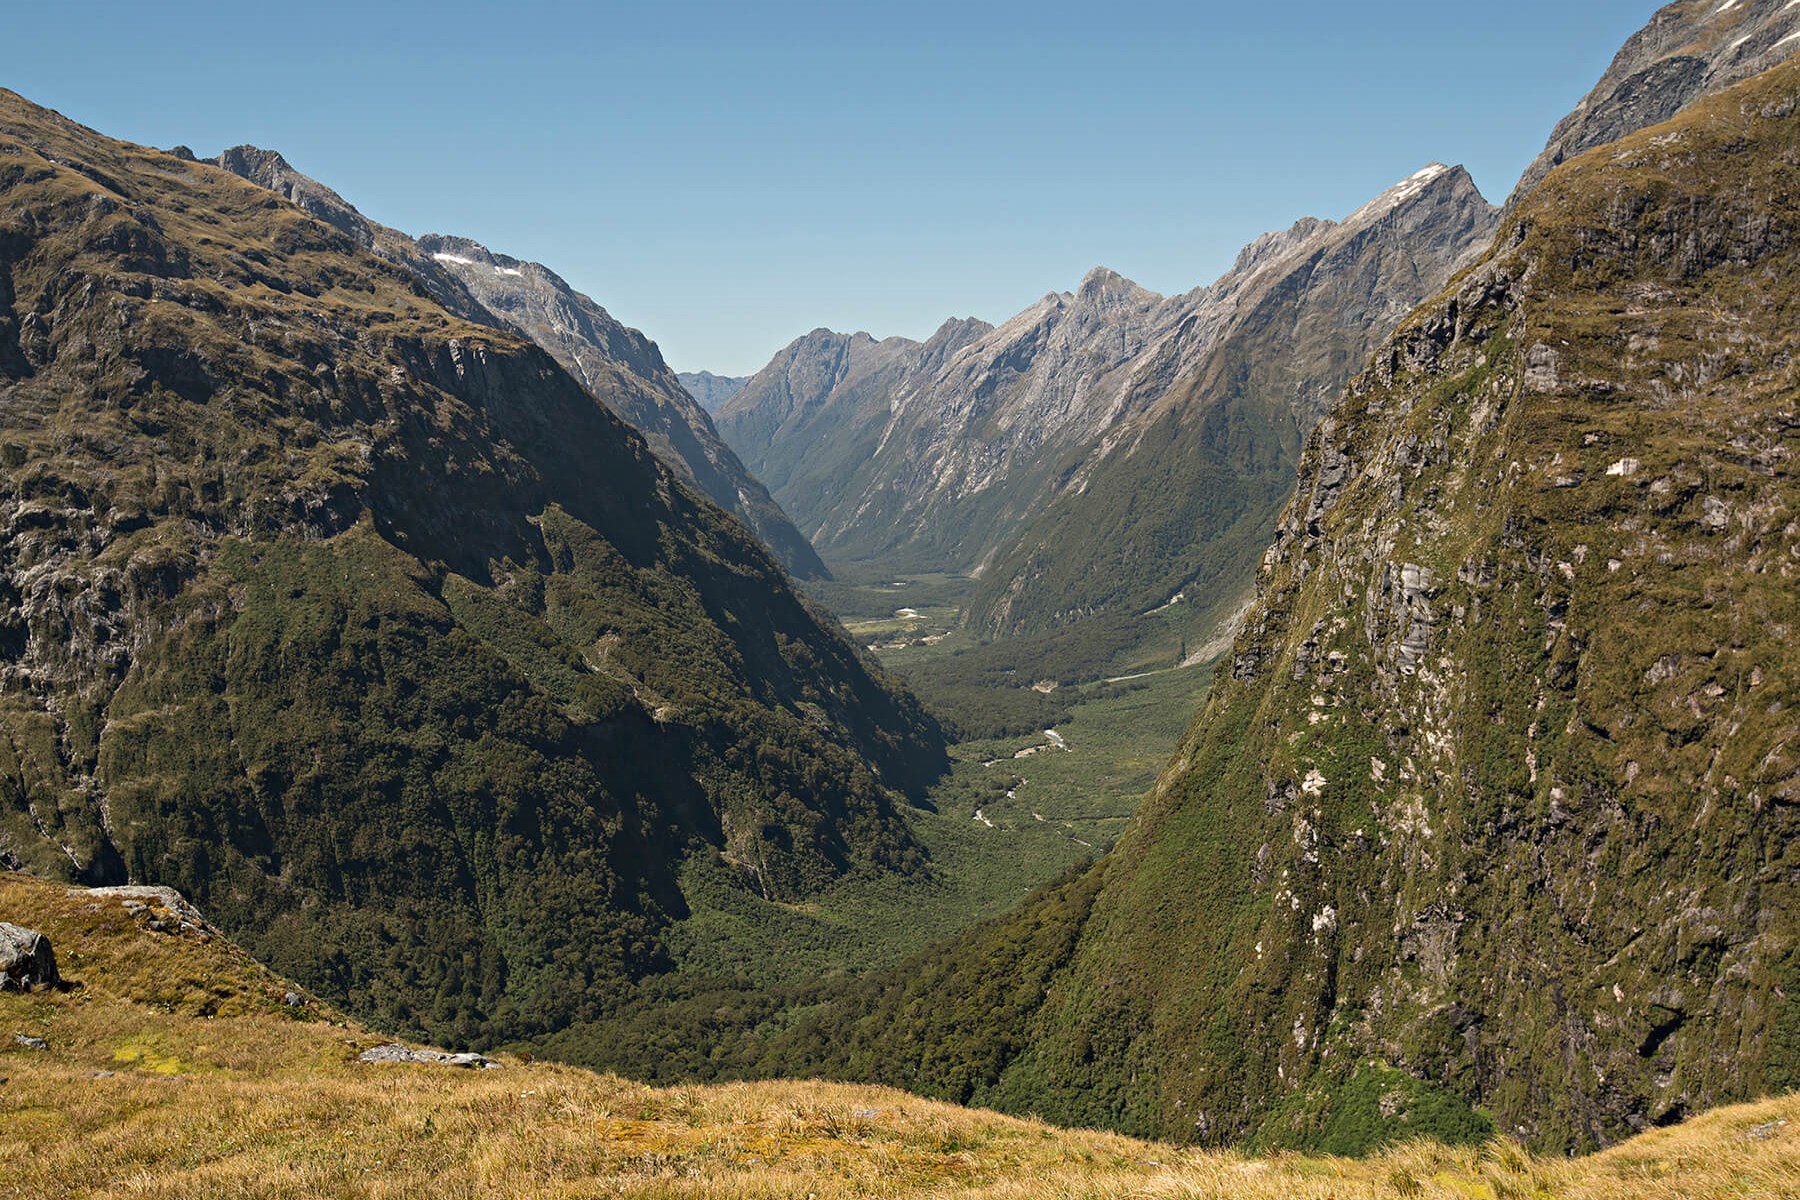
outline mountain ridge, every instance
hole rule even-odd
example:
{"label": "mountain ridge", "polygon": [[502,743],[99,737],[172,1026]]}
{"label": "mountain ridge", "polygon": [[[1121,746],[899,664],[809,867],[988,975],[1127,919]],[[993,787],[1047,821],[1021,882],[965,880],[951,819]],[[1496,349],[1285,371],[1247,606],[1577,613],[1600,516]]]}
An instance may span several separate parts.
{"label": "mountain ridge", "polygon": [[804,579],[824,576],[824,564],[764,489],[719,437],[709,417],[684,389],[652,340],[618,321],[548,267],[495,253],[472,239],[435,233],[413,237],[367,219],[334,190],[298,171],[277,152],[247,145],[230,148],[208,161],[272,191],[360,242],[366,249],[417,274],[432,298],[466,320],[517,330],[544,348],[584,385],[605,394],[608,400],[688,482],[738,517],[775,550],[789,570]]}
{"label": "mountain ridge", "polygon": [[[1099,617],[1124,622],[1198,583],[1207,596],[1183,615],[1196,643],[1208,640],[1249,582],[1249,556],[1271,530],[1305,431],[1368,345],[1482,245],[1496,217],[1464,170],[1434,163],[1394,185],[1340,222],[1306,218],[1252,241],[1220,280],[1178,295],[1162,296],[1097,266],[1070,292],[1053,292],[996,327],[960,321],[939,330],[943,356],[922,355],[914,342],[814,332],[787,347],[719,412],[719,427],[827,555],[885,572],[954,571],[980,580],[964,618],[978,637],[1042,634]],[[1265,316],[1261,336],[1320,374],[1238,395],[1227,380],[1194,386],[1242,341],[1248,313],[1283,302],[1293,311]],[[1098,469],[1109,497],[1091,511],[1085,501]],[[1267,298],[1280,280],[1293,280],[1296,296]],[[1137,476],[1157,480],[1146,503],[1132,483]],[[1208,483],[1190,490],[1177,481],[1205,477]],[[1342,270],[1342,283],[1309,280]]]}

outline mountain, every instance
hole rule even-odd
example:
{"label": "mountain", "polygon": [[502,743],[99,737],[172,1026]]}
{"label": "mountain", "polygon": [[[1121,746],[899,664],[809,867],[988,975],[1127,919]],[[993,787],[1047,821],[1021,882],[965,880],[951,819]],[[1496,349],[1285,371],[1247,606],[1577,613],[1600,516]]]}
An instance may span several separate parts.
{"label": "mountain", "polygon": [[367,219],[337,193],[294,169],[278,152],[240,145],[210,161],[286,198],[381,257],[416,274],[433,300],[462,319],[519,332],[537,343],[640,433],[683,480],[744,521],[797,577],[825,576],[824,564],[768,494],[719,437],[711,421],[670,370],[654,341],[622,324],[548,268],[497,254],[466,238],[430,234],[416,239]]}
{"label": "mountain", "polygon": [[708,371],[678,373],[677,378],[684,389],[709,413],[715,412],[747,383],[750,377],[729,377],[716,375]]}
{"label": "mountain", "polygon": [[541,348],[507,329],[467,321],[434,300],[428,277],[366,251],[362,240],[222,168],[114,141],[0,92],[0,526],[0,863],[57,878],[176,885],[269,963],[385,1025],[467,1043],[520,1036],[600,1013],[636,980],[669,965],[668,931],[691,911],[678,873],[697,856],[769,900],[796,901],[847,873],[913,872],[923,861],[898,808],[942,767],[942,738],[932,722],[793,590],[780,566],[741,524],[687,486],[610,407],[627,378],[601,371],[584,388]]}
{"label": "mountain", "polygon": [[983,581],[968,618],[985,634],[1040,632],[1105,613],[1136,615],[1188,587],[1207,599],[1194,610],[1214,619],[1239,599],[1291,484],[1300,441],[1371,345],[1488,240],[1495,216],[1464,171],[1434,163],[1339,223],[1310,219],[1256,240],[1217,283],[1180,296],[1161,297],[1104,268],[1091,272],[1073,293],[1053,293],[999,327],[951,322],[926,344],[816,332],[788,347],[719,411],[720,430],[827,555],[844,562],[877,561],[884,570],[967,571]]}
{"label": "mountain", "polygon": [[1465,171],[1433,163],[1337,224],[1308,221],[1251,245],[1181,334],[1133,363],[1124,389],[1130,416],[1113,421],[1085,454],[1065,458],[1058,468],[1059,487],[1011,537],[989,566],[968,606],[970,624],[990,635],[1039,633],[1101,615],[1130,616],[1168,605],[1183,605],[1186,629],[1203,638],[1238,609],[1291,488],[1301,444],[1381,338],[1492,239],[1496,216]]}
{"label": "mountain", "polygon": [[1543,152],[1526,170],[1508,203],[1510,207],[1532,192],[1550,170],[1568,158],[1675,116],[1686,105],[1782,62],[1800,48],[1800,9],[1786,0],[1687,0],[1662,7],[1645,27],[1627,41],[1597,85],[1554,130]]}
{"label": "mountain", "polygon": [[1515,206],[1486,257],[1401,323],[1308,439],[1297,493],[1259,567],[1255,600],[1204,708],[1116,849],[1095,867],[812,1017],[788,1042],[789,1063],[1083,1124],[1203,1141],[1357,1149],[1417,1132],[1477,1135],[1483,1121],[1539,1148],[1589,1150],[1708,1107],[1800,1084],[1800,676],[1795,454],[1800,353],[1800,63],[1687,102],[1675,118],[1566,160]]}

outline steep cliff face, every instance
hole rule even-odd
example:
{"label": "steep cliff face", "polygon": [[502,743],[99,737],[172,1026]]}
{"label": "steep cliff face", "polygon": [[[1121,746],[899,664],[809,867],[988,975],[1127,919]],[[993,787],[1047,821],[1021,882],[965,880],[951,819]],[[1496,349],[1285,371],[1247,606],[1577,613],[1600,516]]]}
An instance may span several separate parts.
{"label": "steep cliff face", "polygon": [[1375,344],[1491,239],[1496,215],[1461,168],[1425,168],[1339,224],[1311,222],[1248,247],[1236,268],[1210,295],[1206,318],[1190,312],[1181,342],[1172,338],[1133,366],[1122,406],[1129,416],[1109,423],[1088,452],[1064,463],[1063,484],[1006,543],[969,606],[971,623],[992,635],[1039,632],[1102,614],[1132,614],[1176,604],[1199,641],[1242,603],[1255,563],[1290,492],[1301,443]]}
{"label": "steep cliff face", "polygon": [[446,312],[417,273],[366,253],[357,239],[219,168],[112,141],[0,92],[0,665],[0,860],[49,876],[174,884],[270,962],[391,1025],[465,1041],[517,1036],[599,1013],[634,979],[667,965],[662,935],[687,910],[675,874],[686,854],[721,855],[768,897],[798,897],[850,869],[909,871],[920,859],[893,804],[943,760],[936,729],[790,590],[778,565],[738,523],[681,483],[610,409],[527,340]]}
{"label": "steep cliff face", "polygon": [[[1503,1132],[1542,1147],[1590,1148],[1710,1105],[1800,1083],[1800,628],[1799,339],[1800,65],[1788,64],[1686,108],[1677,119],[1569,160],[1518,206],[1488,257],[1404,322],[1309,440],[1298,490],[1259,569],[1256,602],[1204,710],[1119,846],[1093,873],[901,973],[829,1028],[834,1068],[1056,1118],[1202,1140],[1354,1147],[1414,1130],[1480,1137],[1484,1108]],[[1008,1029],[970,1052],[965,1034],[986,1020],[957,996],[1011,997]],[[1004,968],[964,950],[997,945]]]}
{"label": "steep cliff face", "polygon": [[279,153],[242,145],[225,151],[210,161],[280,195],[345,234],[371,252],[414,273],[433,300],[463,319],[520,333],[536,343],[641,434],[682,479],[746,523],[797,577],[810,578],[827,573],[811,546],[719,436],[708,415],[684,389],[650,338],[624,325],[545,266],[498,255],[470,239],[431,234],[416,239],[366,218],[336,192],[294,169]]}
{"label": "steep cliff face", "polygon": [[710,417],[681,384],[653,341],[638,331],[626,327],[543,265],[499,255],[468,239],[429,234],[418,239],[419,249],[461,281],[483,307],[539,345],[647,439],[652,447],[687,482],[745,522],[797,577],[818,578],[828,573],[811,545],[719,436]]}
{"label": "steep cliff face", "polygon": [[796,515],[802,528],[830,541],[829,521],[859,507],[866,511],[875,501],[866,494],[871,461],[880,452],[891,421],[893,398],[913,380],[932,376],[969,343],[991,332],[992,327],[975,319],[948,320],[925,343],[897,337],[877,341],[865,333],[846,335],[820,328],[788,345],[718,411],[720,433]]}
{"label": "steep cliff face", "polygon": [[1050,295],[997,328],[953,323],[925,346],[818,332],[790,347],[721,410],[720,429],[827,554],[891,568],[973,572],[984,581],[968,617],[984,634],[1033,634],[1099,615],[1132,617],[1182,592],[1197,629],[1210,624],[1245,593],[1250,569],[1290,488],[1300,441],[1372,345],[1485,244],[1496,216],[1463,170],[1433,164],[1339,223],[1310,219],[1257,240],[1220,281],[1181,296],[1159,296],[1103,268],[1091,272],[1074,292]]}

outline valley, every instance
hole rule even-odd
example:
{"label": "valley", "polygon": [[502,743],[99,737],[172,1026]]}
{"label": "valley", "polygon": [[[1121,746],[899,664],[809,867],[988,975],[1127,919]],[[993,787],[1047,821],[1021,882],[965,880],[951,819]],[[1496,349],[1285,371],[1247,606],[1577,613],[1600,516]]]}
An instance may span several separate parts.
{"label": "valley", "polygon": [[[417,202],[453,228],[494,198],[539,206],[495,243],[570,256],[569,274],[460,234],[401,233],[269,149],[140,146],[0,88],[0,1172],[27,1195],[1245,1196],[1800,1197],[1800,139],[1800,8],[1786,0],[1673,0],[1631,34],[1497,206],[1465,167],[1415,153],[1408,121],[1380,118],[1411,161],[1315,217],[1264,201],[1211,282],[1149,288],[1104,265],[994,321],[963,315],[899,224],[821,210],[782,243],[779,223],[908,140],[820,138],[773,176],[751,137],[686,192],[641,169],[639,133],[680,109],[698,132],[788,85],[767,71],[729,98],[685,68],[694,106],[641,77],[627,118],[534,124],[516,151],[556,150],[531,192],[493,171]],[[666,257],[709,246],[721,276],[679,296],[766,334],[788,269],[745,273],[770,244],[826,265],[840,289],[894,290],[929,336],[878,336],[794,320],[747,364],[736,328],[677,327],[733,354],[693,371],[570,280],[599,279],[621,312],[666,271],[610,213],[649,190]],[[956,180],[954,221],[1003,246],[1030,231]],[[1096,111],[1170,79],[1132,73],[1032,103]],[[1063,137],[983,150],[989,186]],[[596,86],[645,68],[625,29]],[[1094,258],[1087,241],[1041,257],[1068,283]],[[762,55],[825,33],[738,31]],[[1513,80],[1481,100],[1493,117],[1525,103]],[[1224,196],[1183,196],[1182,223]]]}

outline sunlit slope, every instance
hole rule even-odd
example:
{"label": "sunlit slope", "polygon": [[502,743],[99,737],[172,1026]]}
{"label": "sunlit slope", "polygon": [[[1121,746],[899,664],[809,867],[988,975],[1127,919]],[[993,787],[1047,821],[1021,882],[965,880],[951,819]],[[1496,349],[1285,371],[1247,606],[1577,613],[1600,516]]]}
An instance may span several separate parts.
{"label": "sunlit slope", "polygon": [[[1791,1098],[1717,1112],[1582,1161],[1537,1160],[1509,1146],[1447,1149],[1421,1143],[1364,1162],[1291,1156],[1259,1160],[1051,1127],[872,1088],[800,1082],[659,1090],[573,1069],[504,1059],[492,1070],[356,1062],[359,1051],[388,1040],[305,997],[286,1003],[292,985],[265,971],[220,936],[149,929],[164,913],[154,905],[135,916],[117,900],[17,876],[0,876],[0,916],[42,930],[55,942],[70,991],[0,995],[0,1169],[10,1188],[34,1197],[492,1197],[1035,1197],[1444,1197],[1695,1198],[1797,1194],[1800,1182],[1800,1101]],[[26,1049],[11,1038],[14,1030],[47,1040],[48,1050]]]}

